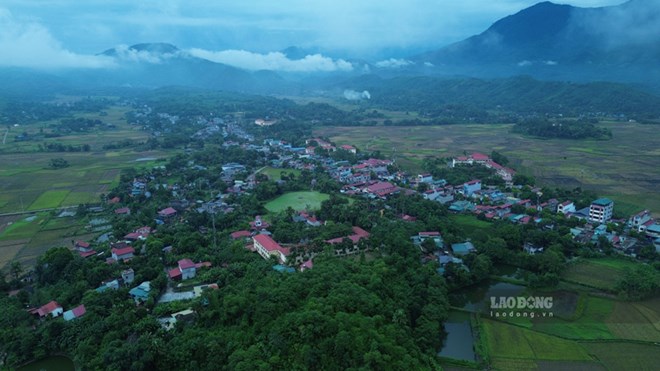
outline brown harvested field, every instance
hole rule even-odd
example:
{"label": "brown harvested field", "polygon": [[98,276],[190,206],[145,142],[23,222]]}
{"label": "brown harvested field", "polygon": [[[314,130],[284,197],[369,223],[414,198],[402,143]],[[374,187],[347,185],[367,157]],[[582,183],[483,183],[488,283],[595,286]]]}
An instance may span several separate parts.
{"label": "brown harvested field", "polygon": [[0,270],[4,268],[8,264],[15,259],[16,259],[21,250],[23,250],[26,244],[30,240],[24,239],[26,240],[22,240],[0,241]]}
{"label": "brown harvested field", "polygon": [[512,167],[522,172],[534,175],[541,184],[568,188],[581,187],[594,190],[600,195],[613,198],[616,203],[616,209],[626,213],[631,213],[643,208],[660,211],[660,161],[660,148],[657,144],[657,126],[631,123],[616,122],[603,124],[612,130],[615,139],[608,141],[584,140],[537,139],[511,133],[511,124],[396,127],[325,127],[315,130],[315,135],[328,137],[337,144],[354,144],[361,150],[379,150],[385,155],[395,157],[398,162],[414,171],[420,170],[423,159],[429,157],[445,157],[461,155],[465,152],[477,151],[489,154],[493,149],[509,157]]}
{"label": "brown harvested field", "polygon": [[[613,311],[607,321],[607,326],[616,338],[655,342],[660,342],[660,330],[656,327],[660,325],[657,321],[657,312],[655,313],[655,323],[652,322],[654,319],[647,318],[646,314],[651,314],[652,312],[644,313],[644,308],[648,308],[642,304],[635,305],[630,303],[616,302]],[[642,307],[642,311],[638,310],[638,307]]]}

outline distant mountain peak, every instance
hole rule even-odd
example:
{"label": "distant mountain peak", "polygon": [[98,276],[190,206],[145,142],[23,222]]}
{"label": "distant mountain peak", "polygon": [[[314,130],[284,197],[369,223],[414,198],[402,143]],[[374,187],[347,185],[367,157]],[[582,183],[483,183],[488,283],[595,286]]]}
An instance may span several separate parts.
{"label": "distant mountain peak", "polygon": [[157,42],[159,43],[138,43],[128,47],[124,46],[119,46],[105,51],[101,53],[101,55],[114,56],[118,56],[118,49],[122,49],[134,52],[144,52],[152,54],[162,55],[169,54],[177,54],[181,50],[174,45],[167,43]]}

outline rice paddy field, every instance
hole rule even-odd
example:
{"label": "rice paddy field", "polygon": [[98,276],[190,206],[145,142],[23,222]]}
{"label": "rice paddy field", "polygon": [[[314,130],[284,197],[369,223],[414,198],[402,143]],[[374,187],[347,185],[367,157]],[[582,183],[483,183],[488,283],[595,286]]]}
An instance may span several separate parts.
{"label": "rice paddy field", "polygon": [[[49,248],[57,246],[70,246],[72,239],[91,237],[76,218],[56,218],[54,209],[74,207],[80,204],[101,202],[100,196],[118,184],[121,170],[127,168],[140,168],[153,167],[159,158],[165,158],[168,154],[158,151],[143,151],[133,147],[110,150],[103,149],[104,145],[129,139],[137,143],[145,141],[150,134],[125,122],[124,115],[128,108],[122,107],[109,107],[105,116],[98,113],[81,113],[74,116],[100,120],[115,126],[113,127],[40,140],[26,141],[13,141],[14,137],[21,133],[36,134],[43,130],[48,131],[50,125],[56,124],[58,120],[40,122],[11,128],[4,143],[0,140],[0,269],[13,260],[18,260],[26,266],[32,265],[38,256]],[[90,144],[90,152],[39,152],[39,143],[52,142],[75,146]],[[63,158],[70,166],[60,169],[51,169],[48,164],[52,158]]]}
{"label": "rice paddy field", "polygon": [[[75,116],[101,120],[115,125],[114,129],[93,131],[43,140],[68,145],[90,144],[91,152],[38,152],[38,145],[44,141],[29,141],[17,142],[12,139],[0,144],[0,214],[27,211],[32,211],[77,205],[83,203],[99,202],[99,194],[105,193],[118,182],[121,168],[153,166],[153,161],[136,161],[141,159],[165,157],[165,153],[154,151],[136,151],[131,148],[112,150],[104,150],[103,145],[128,139],[138,142],[146,140],[149,134],[125,122],[123,118],[126,108],[114,107],[107,110],[108,116],[87,113]],[[11,138],[24,131],[32,135],[56,121],[31,124],[12,129],[7,137]],[[69,163],[69,167],[58,169],[49,169],[49,161],[54,158],[62,158]]]}
{"label": "rice paddy field", "polygon": [[421,170],[422,161],[428,157],[451,157],[474,151],[488,153],[495,150],[508,157],[513,168],[523,173],[534,175],[540,184],[568,188],[580,187],[593,190],[599,194],[615,200],[615,210],[628,214],[644,209],[660,211],[660,161],[660,148],[657,144],[657,128],[653,125],[619,122],[611,122],[601,124],[613,131],[614,139],[609,141],[586,140],[538,139],[511,133],[511,124],[485,125],[419,126],[415,127],[324,127],[316,130],[314,135],[328,137],[337,144],[349,144],[357,146],[361,150],[378,150],[413,171]]}

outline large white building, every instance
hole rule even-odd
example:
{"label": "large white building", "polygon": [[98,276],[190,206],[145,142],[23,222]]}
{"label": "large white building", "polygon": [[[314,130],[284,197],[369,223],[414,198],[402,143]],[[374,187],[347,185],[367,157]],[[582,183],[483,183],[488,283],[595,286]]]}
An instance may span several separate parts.
{"label": "large white building", "polygon": [[592,222],[605,223],[612,219],[614,203],[613,201],[607,198],[601,198],[592,202],[590,206],[589,213],[589,220]]}

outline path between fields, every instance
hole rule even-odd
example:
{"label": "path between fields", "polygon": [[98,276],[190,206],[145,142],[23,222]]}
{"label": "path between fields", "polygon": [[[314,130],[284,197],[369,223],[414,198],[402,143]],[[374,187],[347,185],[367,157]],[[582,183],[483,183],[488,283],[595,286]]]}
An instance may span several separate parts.
{"label": "path between fields", "polygon": [[70,209],[73,207],[69,206],[65,206],[67,207],[48,208],[40,209],[25,211],[6,213],[4,213],[0,214],[0,217],[9,216],[21,215],[26,214],[30,214],[49,211],[58,210],[63,210]]}
{"label": "path between fields", "polygon": [[2,142],[3,146],[6,142],[6,139],[8,135],[9,131],[9,128],[7,128],[3,138],[3,144]]}

